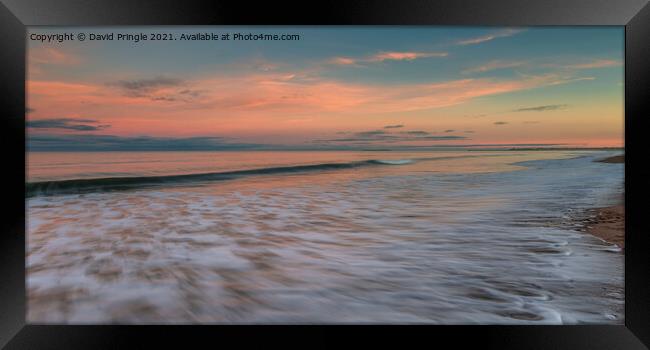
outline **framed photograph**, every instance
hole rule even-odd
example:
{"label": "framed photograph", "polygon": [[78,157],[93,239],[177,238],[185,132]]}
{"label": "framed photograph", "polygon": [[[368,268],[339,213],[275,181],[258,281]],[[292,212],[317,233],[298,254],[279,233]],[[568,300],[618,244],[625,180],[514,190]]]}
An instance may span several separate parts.
{"label": "framed photograph", "polygon": [[5,204],[1,236],[0,345],[9,348],[118,348],[147,346],[151,340],[185,343],[190,340],[258,342],[302,335],[311,342],[332,341],[340,332],[382,342],[397,330],[409,339],[516,349],[645,349],[650,343],[650,281],[645,203],[650,172],[645,170],[647,117],[650,8],[644,0],[611,2],[568,1],[403,1],[241,4],[223,1],[3,1],[0,6]]}

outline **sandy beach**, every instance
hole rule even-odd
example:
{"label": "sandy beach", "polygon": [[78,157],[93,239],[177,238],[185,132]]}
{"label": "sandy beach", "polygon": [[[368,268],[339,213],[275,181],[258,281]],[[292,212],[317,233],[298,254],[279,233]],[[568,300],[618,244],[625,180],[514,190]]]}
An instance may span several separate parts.
{"label": "sandy beach", "polygon": [[624,163],[625,156],[623,155],[615,155],[617,156],[608,157],[603,159],[597,160],[597,162],[606,163]]}
{"label": "sandy beach", "polygon": [[[621,204],[595,209],[588,218],[583,221],[583,227],[584,231],[620,247],[624,253],[625,244],[624,240],[625,234],[624,226],[625,220],[623,198],[621,198]],[[624,155],[618,155],[598,160],[596,162],[607,163],[624,163]]]}
{"label": "sandy beach", "polygon": [[624,226],[624,205],[618,205],[596,209],[593,217],[585,220],[585,231],[606,241],[615,244],[624,250],[625,241],[624,240],[625,233]]}

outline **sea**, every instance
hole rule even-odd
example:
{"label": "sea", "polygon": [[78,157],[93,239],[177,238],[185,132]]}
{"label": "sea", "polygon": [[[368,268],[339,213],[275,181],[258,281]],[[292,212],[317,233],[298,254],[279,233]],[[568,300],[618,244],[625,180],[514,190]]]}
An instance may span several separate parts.
{"label": "sea", "polygon": [[163,323],[250,324],[359,323],[422,324],[624,324],[624,255],[620,248],[579,230],[574,218],[592,209],[621,203],[625,166],[594,161],[623,152],[608,150],[508,150],[368,151],[28,152],[27,157],[26,203],[26,253],[27,321],[34,324],[158,324]]}

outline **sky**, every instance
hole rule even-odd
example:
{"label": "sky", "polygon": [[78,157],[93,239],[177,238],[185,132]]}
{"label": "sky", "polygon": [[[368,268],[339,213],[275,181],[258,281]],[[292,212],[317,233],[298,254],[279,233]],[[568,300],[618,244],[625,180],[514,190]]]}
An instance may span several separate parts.
{"label": "sky", "polygon": [[[167,33],[178,39],[171,41],[87,41],[42,42],[28,39],[27,118],[28,149],[35,151],[52,150],[178,150],[283,148],[288,149],[333,149],[427,147],[458,145],[544,145],[578,147],[617,147],[623,145],[624,104],[623,97],[624,27],[444,27],[436,26],[396,27],[230,27],[31,27],[28,34],[79,33]],[[299,41],[196,41],[178,40],[181,34],[228,33],[299,34]]]}

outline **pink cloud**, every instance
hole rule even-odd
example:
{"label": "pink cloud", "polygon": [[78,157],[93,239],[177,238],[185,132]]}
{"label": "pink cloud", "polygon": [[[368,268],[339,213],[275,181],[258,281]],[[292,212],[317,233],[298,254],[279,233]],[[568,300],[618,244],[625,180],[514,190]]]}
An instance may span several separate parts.
{"label": "pink cloud", "polygon": [[622,65],[621,61],[604,59],[598,59],[596,60],[588,61],[581,63],[570,64],[562,63],[543,63],[534,61],[514,61],[494,60],[478,66],[468,68],[462,71],[461,74],[481,73],[500,69],[521,67],[524,68],[535,68],[537,67],[557,69],[566,69],[575,70],[600,68],[613,67]]}
{"label": "pink cloud", "polygon": [[357,60],[351,58],[345,57],[336,57],[329,61],[333,64],[342,65],[355,65],[357,62]]}
{"label": "pink cloud", "polygon": [[218,76],[184,81],[183,87],[165,87],[155,91],[153,96],[174,96],[180,93],[179,89],[201,90],[201,95],[191,100],[177,99],[153,99],[149,96],[128,96],[108,84],[88,84],[30,80],[27,87],[30,104],[36,111],[29,119],[82,117],[96,119],[111,125],[111,132],[120,135],[146,134],[150,135],[207,134],[211,133],[250,134],[253,130],[260,131],[285,130],[288,121],[311,120],[303,127],[318,130],[332,129],[339,121],[404,112],[441,108],[461,104],[477,98],[546,86],[568,83],[588,78],[566,78],[555,75],[529,76],[516,79],[462,79],[431,83],[380,85],[352,83],[303,75],[298,73],[264,73]]}
{"label": "pink cloud", "polygon": [[445,52],[383,52],[375,55],[369,58],[370,61],[379,61],[394,60],[398,61],[405,60],[413,60],[421,58],[440,57],[445,57],[449,54]]}
{"label": "pink cloud", "polygon": [[518,67],[524,65],[526,62],[516,61],[508,61],[494,60],[496,61],[491,61],[483,65],[473,67],[466,69],[461,72],[462,74],[481,73],[501,69]]}
{"label": "pink cloud", "polygon": [[56,48],[44,47],[39,47],[37,48],[30,48],[29,57],[30,63],[43,64],[55,64],[66,65],[77,64],[81,61],[79,57],[70,53]]}
{"label": "pink cloud", "polygon": [[622,62],[616,60],[612,60],[600,59],[595,61],[577,64],[569,65],[565,66],[565,68],[574,69],[587,69],[600,68],[620,66],[622,65]]}
{"label": "pink cloud", "polygon": [[330,63],[340,65],[355,65],[361,63],[393,61],[409,61],[422,58],[441,57],[449,56],[447,52],[381,52],[371,56],[360,58],[340,57],[336,57],[329,61]]}
{"label": "pink cloud", "polygon": [[493,33],[478,37],[462,40],[457,42],[457,45],[472,45],[481,43],[493,40],[498,38],[509,37],[519,33],[523,31],[523,29],[507,29],[499,31]]}

